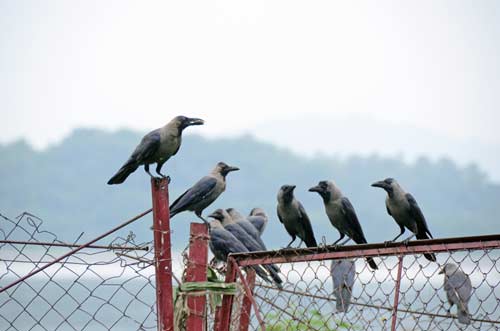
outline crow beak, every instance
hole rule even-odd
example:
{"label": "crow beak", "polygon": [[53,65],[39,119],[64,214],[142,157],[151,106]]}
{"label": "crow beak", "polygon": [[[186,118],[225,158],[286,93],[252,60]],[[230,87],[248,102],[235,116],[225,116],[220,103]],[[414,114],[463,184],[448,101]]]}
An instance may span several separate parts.
{"label": "crow beak", "polygon": [[387,188],[388,185],[383,181],[380,181],[376,182],[370,185],[373,187],[376,187],[383,188],[383,189]]}
{"label": "crow beak", "polygon": [[229,166],[226,168],[226,172],[228,173],[234,171],[236,171],[241,170],[237,167]]}
{"label": "crow beak", "polygon": [[222,215],[218,212],[216,211],[207,216],[218,220],[222,218],[221,217]]}
{"label": "crow beak", "polygon": [[320,188],[322,187],[316,186],[311,187],[308,191],[311,192],[319,192],[317,193],[324,191]]}
{"label": "crow beak", "polygon": [[188,126],[197,125],[202,125],[204,124],[204,120],[197,118],[189,118],[188,122]]}

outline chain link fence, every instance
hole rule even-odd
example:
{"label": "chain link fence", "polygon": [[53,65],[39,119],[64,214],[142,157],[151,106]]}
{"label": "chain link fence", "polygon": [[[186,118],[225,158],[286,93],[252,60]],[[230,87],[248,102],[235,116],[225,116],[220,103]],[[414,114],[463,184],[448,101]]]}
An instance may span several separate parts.
{"label": "chain link fence", "polygon": [[[203,324],[203,329],[238,330],[432,330],[500,330],[500,236],[491,236],[441,239],[413,242],[406,246],[402,244],[375,244],[339,247],[327,246],[311,249],[291,249],[230,255],[225,285],[234,284],[227,295],[222,283],[210,283],[195,288],[186,271],[190,268],[206,271],[207,257],[205,252],[195,261],[186,248],[194,242],[206,249],[208,237],[202,233],[191,236],[185,250],[173,257],[174,281],[179,285],[177,298],[193,297],[192,301],[176,299],[177,310]],[[14,331],[37,330],[115,330],[157,330],[154,254],[151,242],[138,243],[133,233],[110,241],[108,245],[91,245],[63,259],[12,287],[5,289],[7,285],[56,260],[80,245],[63,242],[53,233],[44,230],[42,220],[31,214],[25,213],[14,220],[0,214],[0,330]],[[279,266],[283,289],[262,281],[246,270],[248,266],[275,263]],[[378,269],[373,271],[364,260],[368,255],[375,259]],[[438,262],[430,262],[422,254],[433,252]],[[207,300],[200,305],[199,296],[205,296]],[[225,324],[223,314],[230,316]],[[181,329],[186,324],[178,319]],[[221,305],[220,294],[225,294]]]}
{"label": "chain link fence", "polygon": [[[156,330],[156,312],[154,256],[151,242],[137,243],[134,234],[130,233],[127,237],[117,237],[105,246],[92,245],[65,258],[15,286],[0,293],[0,330],[13,331],[38,330],[57,331],[73,330],[77,331],[88,330],[96,331],[105,330],[121,331],[130,330]],[[18,279],[51,262],[80,245],[61,242],[54,233],[44,230],[42,219],[25,212],[14,220],[0,214],[0,287],[5,287]]]}
{"label": "chain link fence", "polygon": [[[253,308],[249,329],[274,331],[293,330],[500,330],[500,236],[475,237],[425,241],[425,245],[412,241],[408,247],[402,244],[377,244],[336,248],[329,246],[313,249],[285,250],[232,255],[234,267],[243,270],[245,266],[268,263],[277,263],[281,271],[280,275],[284,281],[282,289],[258,279],[253,289]],[[240,309],[244,295],[234,296],[229,326],[221,330],[240,330],[241,324],[240,319],[245,312]],[[371,270],[365,260],[365,256],[373,256],[378,266],[378,270]],[[434,252],[438,262],[431,262],[423,256],[424,252]],[[241,282],[241,277],[235,272],[235,279]]]}

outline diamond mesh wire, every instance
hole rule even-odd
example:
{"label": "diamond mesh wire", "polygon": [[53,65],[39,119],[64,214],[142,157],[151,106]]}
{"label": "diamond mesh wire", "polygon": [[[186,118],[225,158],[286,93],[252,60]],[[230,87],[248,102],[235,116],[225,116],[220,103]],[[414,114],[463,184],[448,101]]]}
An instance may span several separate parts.
{"label": "diamond mesh wire", "polygon": [[[352,259],[355,265],[354,284],[349,292],[352,297],[346,312],[338,311],[332,275],[332,260],[296,262],[278,264],[281,270],[280,275],[284,281],[282,290],[271,284],[258,280],[254,289],[254,297],[267,331],[291,330],[390,330],[395,307],[395,295],[399,291],[399,299],[396,316],[396,330],[500,330],[500,247],[492,249],[475,249],[451,251],[436,253],[437,262],[430,262],[421,255],[403,254],[400,283],[397,291],[399,256],[380,256],[375,258],[378,265],[378,270],[372,271],[363,258]],[[457,318],[457,304],[450,308],[444,283],[445,274],[440,273],[445,265],[450,263],[457,265],[469,278],[472,286],[470,298],[467,304],[469,312],[470,324],[461,324]],[[239,326],[238,317],[240,299],[236,299],[231,322],[231,330],[237,330]],[[261,330],[254,313],[249,330]],[[279,257],[279,251],[269,252],[269,257]]]}
{"label": "diamond mesh wire", "polygon": [[[107,330],[119,331],[132,330],[156,330],[155,276],[152,261],[154,256],[151,243],[136,243],[134,234],[130,233],[126,238],[117,237],[110,244],[114,249],[92,248],[82,250],[37,274],[16,286],[0,293],[0,330],[12,331],[37,330],[57,331],[76,330],[90,330],[94,331]],[[4,287],[17,279],[67,253],[72,248],[47,245],[33,245],[29,243],[62,243],[55,234],[44,230],[42,220],[31,214],[25,213],[14,220],[0,214],[0,240],[7,241],[0,244],[0,287]],[[26,244],[13,243],[14,241],[29,242]]]}
{"label": "diamond mesh wire", "polygon": [[[398,279],[399,256],[376,256],[379,269],[373,272],[362,257],[353,259],[355,267],[350,305],[345,312],[339,312],[332,277],[332,260],[325,260],[283,263],[279,264],[284,282],[282,291],[273,285],[257,280],[254,290],[254,299],[267,330],[389,330],[396,309],[396,330],[500,330],[500,247],[488,249],[465,249],[436,253],[438,263],[430,262],[421,255],[404,253],[400,283]],[[0,330],[115,330],[115,331],[156,329],[155,277],[152,251],[139,249],[152,243],[138,243],[132,233],[125,238],[118,237],[109,244],[115,248],[85,249],[71,256],[20,284],[0,294]],[[0,248],[0,283],[1,287],[66,253],[71,248],[48,245],[36,246],[28,244],[1,243]],[[62,243],[54,233],[43,230],[43,223],[39,218],[26,213],[13,220],[0,214],[0,240],[54,243]],[[443,283],[445,275],[440,273],[447,263],[454,263],[469,277],[472,287],[468,307],[471,321],[469,325],[460,324],[456,317],[457,306],[450,307],[447,292]],[[231,319],[231,330],[239,330],[242,302],[245,295],[241,283],[234,298]],[[213,329],[214,309],[211,305],[205,309],[208,329]],[[174,269],[181,271],[186,264],[186,248],[182,254],[184,261],[174,260]],[[259,330],[259,324],[253,311],[249,330]],[[271,258],[280,257],[280,251],[268,252]],[[398,305],[394,306],[396,293],[400,293]],[[181,273],[177,278],[184,279]]]}

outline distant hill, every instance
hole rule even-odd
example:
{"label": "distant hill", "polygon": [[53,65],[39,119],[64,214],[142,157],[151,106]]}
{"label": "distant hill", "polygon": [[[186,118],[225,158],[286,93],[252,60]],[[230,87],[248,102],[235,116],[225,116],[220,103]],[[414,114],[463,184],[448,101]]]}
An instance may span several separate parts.
{"label": "distant hill", "polygon": [[[241,171],[229,174],[227,190],[207,212],[219,207],[234,207],[246,213],[256,205],[266,209],[272,219],[264,237],[271,247],[281,247],[290,240],[275,215],[277,189],[284,183],[297,184],[296,193],[310,215],[317,238],[332,242],[338,235],[324,214],[322,202],[316,194],[307,192],[308,188],[323,179],[334,179],[354,204],[368,240],[372,242],[390,239],[398,233],[398,227],[386,213],[384,205],[385,193],[369,186],[373,181],[390,176],[397,178],[416,198],[428,219],[434,237],[488,234],[500,232],[500,224],[496,218],[500,213],[500,185],[494,184],[475,166],[460,168],[447,159],[432,162],[422,157],[411,165],[393,158],[353,156],[347,159],[320,157],[304,157],[247,136],[228,139],[208,139],[194,135],[186,135],[179,153],[165,165],[164,172],[173,177],[170,192],[172,200],[212,168],[220,160],[239,166]],[[106,182],[125,160],[143,134],[129,131],[108,132],[94,129],[78,129],[59,144],[38,152],[22,141],[0,146],[0,213],[13,217],[26,210],[43,218],[47,228],[57,233],[60,239],[72,241],[82,232],[89,238],[150,207],[151,203],[149,179],[141,168],[122,185],[108,186]],[[175,249],[182,249],[187,243],[188,222],[196,219],[193,215],[181,214],[173,220],[174,242]],[[150,216],[131,227],[143,242],[151,239]]]}

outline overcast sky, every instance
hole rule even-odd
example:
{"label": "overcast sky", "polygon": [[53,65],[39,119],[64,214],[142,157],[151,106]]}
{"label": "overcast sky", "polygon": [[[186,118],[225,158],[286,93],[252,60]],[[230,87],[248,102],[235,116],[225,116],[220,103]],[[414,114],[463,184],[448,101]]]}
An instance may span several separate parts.
{"label": "overcast sky", "polygon": [[[207,119],[206,127],[192,129],[209,137],[250,132],[261,138],[285,145],[297,151],[336,153],[402,153],[409,156],[424,153],[449,156],[463,163],[476,161],[495,178],[500,179],[500,135],[498,131],[500,95],[500,1],[292,1],[288,0],[216,1],[40,1],[0,0],[0,107],[2,122],[0,143],[25,137],[39,148],[56,142],[77,127],[152,129],[161,126],[177,113]],[[296,134],[302,123],[307,125],[307,135]],[[328,145],[317,143],[320,136],[332,139]],[[403,136],[406,129],[413,133],[408,137]],[[302,144],[295,143],[300,135]]]}

